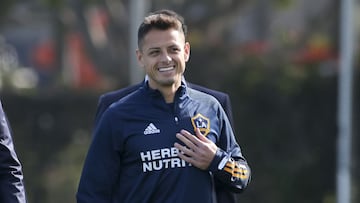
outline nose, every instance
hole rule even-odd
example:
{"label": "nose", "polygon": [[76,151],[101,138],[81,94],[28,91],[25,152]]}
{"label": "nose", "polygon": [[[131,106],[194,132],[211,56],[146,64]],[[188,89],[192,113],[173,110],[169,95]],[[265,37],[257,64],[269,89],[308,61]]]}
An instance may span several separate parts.
{"label": "nose", "polygon": [[161,62],[166,63],[167,64],[171,62],[172,60],[171,56],[166,52],[162,52],[164,53],[161,55]]}

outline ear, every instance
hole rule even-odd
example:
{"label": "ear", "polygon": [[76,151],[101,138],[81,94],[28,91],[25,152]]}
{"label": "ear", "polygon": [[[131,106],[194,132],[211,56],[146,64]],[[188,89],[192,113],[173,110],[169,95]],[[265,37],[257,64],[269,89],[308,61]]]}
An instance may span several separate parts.
{"label": "ear", "polygon": [[187,63],[190,57],[190,46],[189,42],[185,42],[184,52],[185,56],[185,60]]}
{"label": "ear", "polygon": [[144,67],[143,59],[143,55],[139,49],[137,49],[136,52],[137,59],[140,66],[143,67]]}

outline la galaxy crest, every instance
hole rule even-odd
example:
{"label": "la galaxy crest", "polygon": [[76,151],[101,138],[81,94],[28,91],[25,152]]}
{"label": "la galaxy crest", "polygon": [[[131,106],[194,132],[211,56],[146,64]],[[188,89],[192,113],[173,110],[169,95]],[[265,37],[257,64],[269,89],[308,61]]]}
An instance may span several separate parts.
{"label": "la galaxy crest", "polygon": [[197,127],[199,129],[201,133],[205,136],[207,136],[210,131],[210,119],[206,117],[199,113],[192,117],[191,120],[192,124],[194,128],[194,131]]}

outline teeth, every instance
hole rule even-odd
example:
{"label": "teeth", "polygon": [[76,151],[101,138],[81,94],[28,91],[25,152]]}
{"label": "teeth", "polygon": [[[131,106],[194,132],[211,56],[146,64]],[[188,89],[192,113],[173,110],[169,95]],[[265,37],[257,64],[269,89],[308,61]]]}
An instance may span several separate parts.
{"label": "teeth", "polygon": [[170,67],[166,67],[157,69],[161,72],[163,72],[172,70],[175,68],[172,66]]}

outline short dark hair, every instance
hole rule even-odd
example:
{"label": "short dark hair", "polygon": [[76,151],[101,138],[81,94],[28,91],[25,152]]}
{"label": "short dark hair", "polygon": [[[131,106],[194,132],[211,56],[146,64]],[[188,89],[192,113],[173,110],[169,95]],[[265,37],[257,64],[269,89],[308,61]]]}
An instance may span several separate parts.
{"label": "short dark hair", "polygon": [[163,9],[151,13],[144,18],[144,20],[139,27],[138,32],[138,47],[140,47],[146,34],[153,29],[168,30],[166,29],[173,28],[183,32],[185,37],[186,37],[187,33],[187,26],[185,25],[184,18],[178,14],[174,11],[165,9]]}

